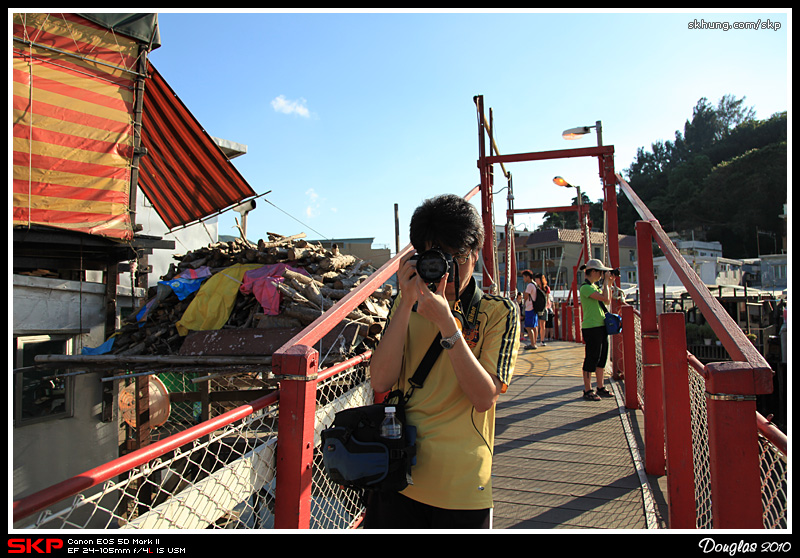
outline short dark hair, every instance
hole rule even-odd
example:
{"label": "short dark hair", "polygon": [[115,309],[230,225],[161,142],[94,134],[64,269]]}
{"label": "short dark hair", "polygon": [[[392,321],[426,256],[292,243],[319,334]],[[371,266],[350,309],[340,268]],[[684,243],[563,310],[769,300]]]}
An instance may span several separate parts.
{"label": "short dark hair", "polygon": [[526,269],[521,272],[521,274],[524,276],[530,277],[532,280],[534,277],[534,275],[532,271],[528,269]]}
{"label": "short dark hair", "polygon": [[425,200],[413,213],[410,224],[410,240],[415,249],[419,251],[425,249],[427,243],[460,251],[467,249],[474,252],[482,247],[484,239],[484,229],[481,217],[476,208],[462,197],[452,194],[446,194]]}

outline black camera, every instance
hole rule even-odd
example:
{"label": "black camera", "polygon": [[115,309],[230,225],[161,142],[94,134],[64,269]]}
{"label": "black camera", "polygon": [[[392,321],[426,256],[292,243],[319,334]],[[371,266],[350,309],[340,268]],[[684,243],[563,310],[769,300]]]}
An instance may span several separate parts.
{"label": "black camera", "polygon": [[449,274],[447,282],[454,282],[454,271],[453,267],[454,263],[452,255],[443,252],[437,249],[431,249],[424,252],[415,254],[411,259],[416,261],[416,270],[421,279],[428,284],[437,284],[447,272]]}
{"label": "black camera", "polygon": [[621,275],[620,270],[618,269],[612,269],[611,271],[612,275],[617,276],[615,277],[620,277]]}

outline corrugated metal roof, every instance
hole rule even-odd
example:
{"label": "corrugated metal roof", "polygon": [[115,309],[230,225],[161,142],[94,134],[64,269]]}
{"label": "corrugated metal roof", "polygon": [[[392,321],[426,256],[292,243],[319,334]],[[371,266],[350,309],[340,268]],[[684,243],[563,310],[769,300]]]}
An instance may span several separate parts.
{"label": "corrugated metal roof", "polygon": [[178,97],[157,70],[150,64],[145,89],[142,124],[142,144],[148,152],[140,161],[139,185],[169,229],[203,219],[255,195],[254,191]]}

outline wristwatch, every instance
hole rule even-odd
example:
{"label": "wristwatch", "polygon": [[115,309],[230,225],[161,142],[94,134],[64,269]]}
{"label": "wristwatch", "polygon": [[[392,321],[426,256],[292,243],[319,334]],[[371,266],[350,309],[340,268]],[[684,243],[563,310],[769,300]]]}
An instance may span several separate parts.
{"label": "wristwatch", "polygon": [[461,330],[457,329],[456,333],[450,337],[440,339],[440,343],[444,349],[452,349],[455,345],[456,341],[461,337]]}

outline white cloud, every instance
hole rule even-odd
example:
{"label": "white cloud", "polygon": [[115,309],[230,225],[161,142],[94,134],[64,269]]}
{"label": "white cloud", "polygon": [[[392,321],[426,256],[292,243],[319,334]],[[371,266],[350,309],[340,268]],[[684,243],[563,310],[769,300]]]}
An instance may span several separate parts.
{"label": "white cloud", "polygon": [[305,191],[305,194],[308,198],[310,203],[306,209],[306,216],[310,218],[315,217],[319,215],[319,208],[320,206],[318,202],[319,196],[312,187]]}
{"label": "white cloud", "polygon": [[305,118],[310,118],[310,113],[306,105],[306,100],[302,98],[295,100],[287,100],[284,95],[280,95],[271,101],[271,105],[275,111],[285,114],[296,114]]}

